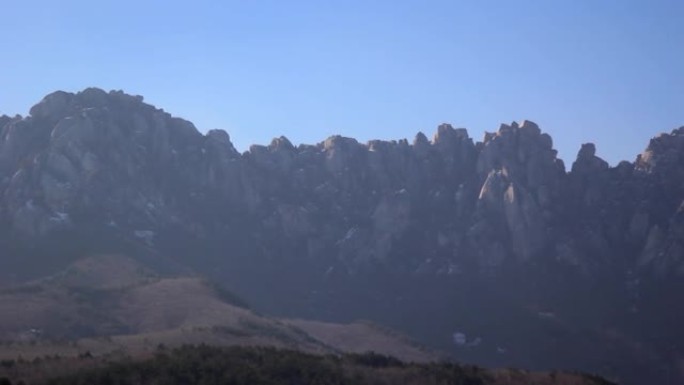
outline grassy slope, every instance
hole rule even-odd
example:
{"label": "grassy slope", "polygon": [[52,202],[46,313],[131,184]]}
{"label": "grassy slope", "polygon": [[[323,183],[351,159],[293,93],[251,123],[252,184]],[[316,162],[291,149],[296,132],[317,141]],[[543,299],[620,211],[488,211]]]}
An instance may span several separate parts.
{"label": "grassy slope", "polygon": [[[0,359],[13,359],[20,356],[26,359],[56,355],[72,357],[89,352],[97,356],[104,356],[118,353],[135,357],[147,354],[161,344],[172,347],[188,344],[210,343],[218,346],[245,345],[274,346],[316,353],[377,351],[413,361],[426,361],[436,359],[437,355],[414,344],[399,334],[365,324],[344,325],[315,322],[280,320],[259,315],[251,311],[239,300],[226,291],[197,277],[160,277],[134,260],[120,256],[99,256],[78,261],[62,272],[46,278],[0,292]],[[38,329],[40,334],[31,333]]]}

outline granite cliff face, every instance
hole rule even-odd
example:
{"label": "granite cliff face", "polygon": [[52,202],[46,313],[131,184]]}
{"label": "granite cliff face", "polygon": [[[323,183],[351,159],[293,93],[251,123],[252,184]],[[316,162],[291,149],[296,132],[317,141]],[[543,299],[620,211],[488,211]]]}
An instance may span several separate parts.
{"label": "granite cliff face", "polygon": [[[618,328],[621,338],[646,343],[621,324],[621,316],[637,317],[646,300],[664,297],[662,282],[678,286],[684,275],[684,127],[654,138],[638,159],[611,167],[600,158],[593,143],[583,145],[569,171],[556,154],[551,137],[530,121],[503,126],[477,143],[463,129],[441,124],[431,141],[421,132],[412,140],[359,142],[335,135],[318,144],[295,146],[282,136],[266,146],[255,145],[243,154],[237,153],[225,131],[215,130],[203,135],[191,124],[143,102],[142,97],[90,88],[76,94],[55,91],[31,109],[29,117],[0,117],[0,250],[7,260],[27,260],[26,254],[36,255],[30,264],[41,264],[68,241],[81,240],[82,248],[65,247],[71,255],[126,247],[138,254],[170,255],[175,262],[235,283],[236,289],[268,311],[334,318],[362,317],[362,310],[345,310],[346,302],[368,301],[368,308],[383,302],[387,318],[396,318],[420,299],[410,297],[418,291],[426,298],[444,297],[439,303],[448,308],[457,303],[458,294],[482,285],[491,297],[536,316],[543,313],[573,317],[577,312],[589,314],[587,324],[597,329]],[[678,336],[676,349],[663,353],[656,342],[643,349],[669,362],[684,356],[684,340]],[[31,269],[14,269],[9,261],[1,274],[7,279],[18,280]],[[399,326],[420,335],[423,327],[418,320]],[[480,289],[458,306],[485,301]],[[606,284],[606,298],[595,298],[589,291]],[[529,366],[542,353],[529,351],[522,363]],[[467,352],[463,356],[487,361],[491,354]],[[449,322],[464,318],[456,309]],[[388,282],[403,283],[396,292]],[[570,302],[581,304],[571,310]]]}

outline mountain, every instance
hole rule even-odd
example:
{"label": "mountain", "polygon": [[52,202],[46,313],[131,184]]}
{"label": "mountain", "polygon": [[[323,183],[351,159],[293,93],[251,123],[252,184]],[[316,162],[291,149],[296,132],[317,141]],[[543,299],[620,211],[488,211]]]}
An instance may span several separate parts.
{"label": "mountain", "polygon": [[78,93],[54,92],[32,108],[28,117],[0,117],[0,278],[14,285],[61,270],[79,256],[97,253],[122,253],[169,271],[192,270],[222,283],[261,311],[280,316],[343,322],[363,318],[398,329],[434,347],[452,352],[461,360],[488,365],[520,366],[537,369],[560,367],[598,372],[623,381],[684,379],[684,337],[679,328],[684,318],[681,308],[684,268],[684,127],[656,137],[636,159],[610,168],[591,143],[583,145],[569,170],[558,157],[551,137],[530,121],[502,126],[476,143],[464,129],[441,124],[431,141],[421,132],[412,140],[359,142],[336,135],[317,144],[293,146],[284,136],[240,154],[224,131],[213,130],[203,135],[190,123],[143,102],[142,97],[90,88]]}

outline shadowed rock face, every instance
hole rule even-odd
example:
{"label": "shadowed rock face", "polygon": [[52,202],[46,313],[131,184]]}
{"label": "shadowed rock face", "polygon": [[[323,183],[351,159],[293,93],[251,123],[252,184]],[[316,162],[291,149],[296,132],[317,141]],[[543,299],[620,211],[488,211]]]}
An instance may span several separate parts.
{"label": "shadowed rock face", "polygon": [[[90,88],[76,94],[55,91],[31,109],[28,118],[0,116],[0,222],[4,241],[0,246],[10,259],[26,247],[48,242],[53,253],[70,240],[83,240],[82,253],[103,248],[131,247],[141,254],[166,254],[205,273],[230,280],[242,294],[267,311],[341,319],[365,316],[361,303],[397,302],[375,319],[389,319],[420,337],[428,323],[395,321],[416,304],[407,298],[416,293],[440,300],[444,306],[469,306],[483,298],[482,291],[455,298],[481,284],[516,308],[554,307],[557,314],[587,313],[589,326],[627,328],[610,323],[648,299],[639,289],[658,297],[658,288],[635,289],[628,282],[680,282],[684,273],[684,127],[656,137],[634,163],[624,162],[613,168],[597,156],[594,144],[583,145],[569,173],[555,151],[551,137],[530,121],[503,126],[476,144],[465,130],[442,124],[431,141],[421,132],[413,140],[359,142],[336,135],[317,144],[295,146],[283,136],[264,146],[255,145],[240,155],[224,131],[213,130],[202,136],[192,124],[142,102],[142,97]],[[612,297],[594,298],[590,290],[608,284]],[[566,301],[579,301],[586,294],[595,304],[570,308]],[[602,303],[621,303],[622,308],[610,313]],[[35,253],[35,264],[43,263],[50,253]],[[388,282],[401,282],[397,293],[390,291]],[[528,365],[544,353],[529,352]],[[467,318],[456,311],[449,322]],[[684,340],[678,346],[672,358],[684,351]],[[17,276],[9,267],[2,272],[6,277]],[[491,308],[483,317],[500,317]],[[464,356],[487,360],[487,355]],[[426,278],[431,284],[418,286]]]}

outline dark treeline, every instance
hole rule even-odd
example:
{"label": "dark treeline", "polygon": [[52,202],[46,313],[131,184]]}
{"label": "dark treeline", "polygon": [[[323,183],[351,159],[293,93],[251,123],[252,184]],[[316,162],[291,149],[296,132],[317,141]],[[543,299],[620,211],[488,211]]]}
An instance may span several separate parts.
{"label": "dark treeline", "polygon": [[[558,381],[554,372],[540,381],[536,377],[533,382],[526,372],[521,372],[521,382],[501,381],[493,371],[471,366],[448,363],[415,364],[402,362],[394,358],[374,353],[335,355],[324,356],[262,347],[236,347],[224,348],[205,346],[187,346],[171,350],[160,349],[153,358],[143,361],[130,361],[111,363],[104,366],[76,369],[68,374],[38,382],[47,385],[88,385],[186,384],[209,385],[217,384],[254,385],[329,384],[333,385],[356,384],[388,385],[393,384],[419,385],[446,384],[454,385],[517,384],[559,384],[610,385],[605,381],[596,377],[578,375],[573,382]],[[12,385],[10,380],[1,378],[0,385]]]}

